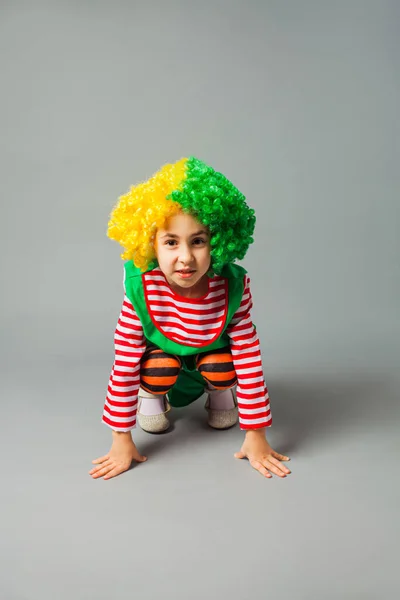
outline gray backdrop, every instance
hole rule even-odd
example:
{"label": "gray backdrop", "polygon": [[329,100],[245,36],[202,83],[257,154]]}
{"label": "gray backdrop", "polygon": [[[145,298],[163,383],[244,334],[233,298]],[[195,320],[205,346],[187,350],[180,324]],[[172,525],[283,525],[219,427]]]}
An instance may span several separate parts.
{"label": "gray backdrop", "polygon": [[[196,599],[268,597],[272,600],[398,598],[398,486],[399,248],[399,1],[254,1],[4,1],[0,2],[1,132],[1,407],[2,481],[1,485],[0,596],[7,600],[158,598]],[[109,482],[89,478],[90,461],[110,449],[110,431],[99,422],[113,356],[113,334],[122,299],[122,264],[119,246],[105,237],[108,216],[119,195],[166,163],[193,154],[226,174],[243,191],[257,212],[257,237],[243,264],[251,274],[255,321],[259,330],[274,419],[268,438],[273,447],[292,456],[290,478],[265,480],[245,462],[232,459],[244,437],[238,428],[224,433],[208,430],[202,400],[186,410],[174,411],[172,431],[162,437],[135,431],[135,440],[148,462]]]}

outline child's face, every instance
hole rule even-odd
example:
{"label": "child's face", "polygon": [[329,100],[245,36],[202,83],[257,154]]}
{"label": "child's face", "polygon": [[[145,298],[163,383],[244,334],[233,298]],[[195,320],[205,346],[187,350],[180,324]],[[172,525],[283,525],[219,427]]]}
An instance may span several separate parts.
{"label": "child's face", "polygon": [[209,234],[207,228],[190,215],[182,213],[168,219],[165,229],[158,229],[155,241],[155,250],[159,266],[172,288],[182,295],[192,295],[196,289],[202,295],[210,265],[210,249]]}

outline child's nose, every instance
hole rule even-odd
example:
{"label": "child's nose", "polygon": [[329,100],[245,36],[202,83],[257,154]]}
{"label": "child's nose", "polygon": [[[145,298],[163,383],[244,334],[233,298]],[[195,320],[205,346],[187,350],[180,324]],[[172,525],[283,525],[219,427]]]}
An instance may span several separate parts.
{"label": "child's nose", "polygon": [[191,261],[192,259],[192,254],[191,249],[189,246],[183,245],[181,247],[180,259],[183,263],[187,263]]}

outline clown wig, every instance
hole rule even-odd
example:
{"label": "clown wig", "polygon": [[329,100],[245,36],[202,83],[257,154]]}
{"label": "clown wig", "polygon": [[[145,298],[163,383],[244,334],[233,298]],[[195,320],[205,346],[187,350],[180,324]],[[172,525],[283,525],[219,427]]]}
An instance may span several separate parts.
{"label": "clown wig", "polygon": [[184,158],[173,164],[165,165],[147,181],[131,187],[128,193],[120,197],[118,202],[111,214],[107,233],[110,238],[119,242],[125,250],[121,258],[130,260],[142,271],[146,271],[155,260],[154,241],[157,230],[165,227],[168,218],[182,212],[188,213],[209,229],[210,235],[211,257],[211,271],[219,275],[225,264],[233,262],[244,257],[249,246],[253,241],[252,235],[255,227],[255,211],[249,208],[242,193],[223,175],[196,158]]}

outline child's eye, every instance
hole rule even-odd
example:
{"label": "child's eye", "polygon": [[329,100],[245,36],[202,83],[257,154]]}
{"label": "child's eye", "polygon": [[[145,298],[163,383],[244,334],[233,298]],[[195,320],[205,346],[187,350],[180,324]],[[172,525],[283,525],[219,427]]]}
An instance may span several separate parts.
{"label": "child's eye", "polygon": [[196,245],[200,245],[206,243],[204,239],[200,238],[196,238],[193,240],[193,244]]}
{"label": "child's eye", "polygon": [[165,245],[170,246],[174,246],[176,243],[176,241],[171,239],[172,240],[167,240],[165,243]]}

